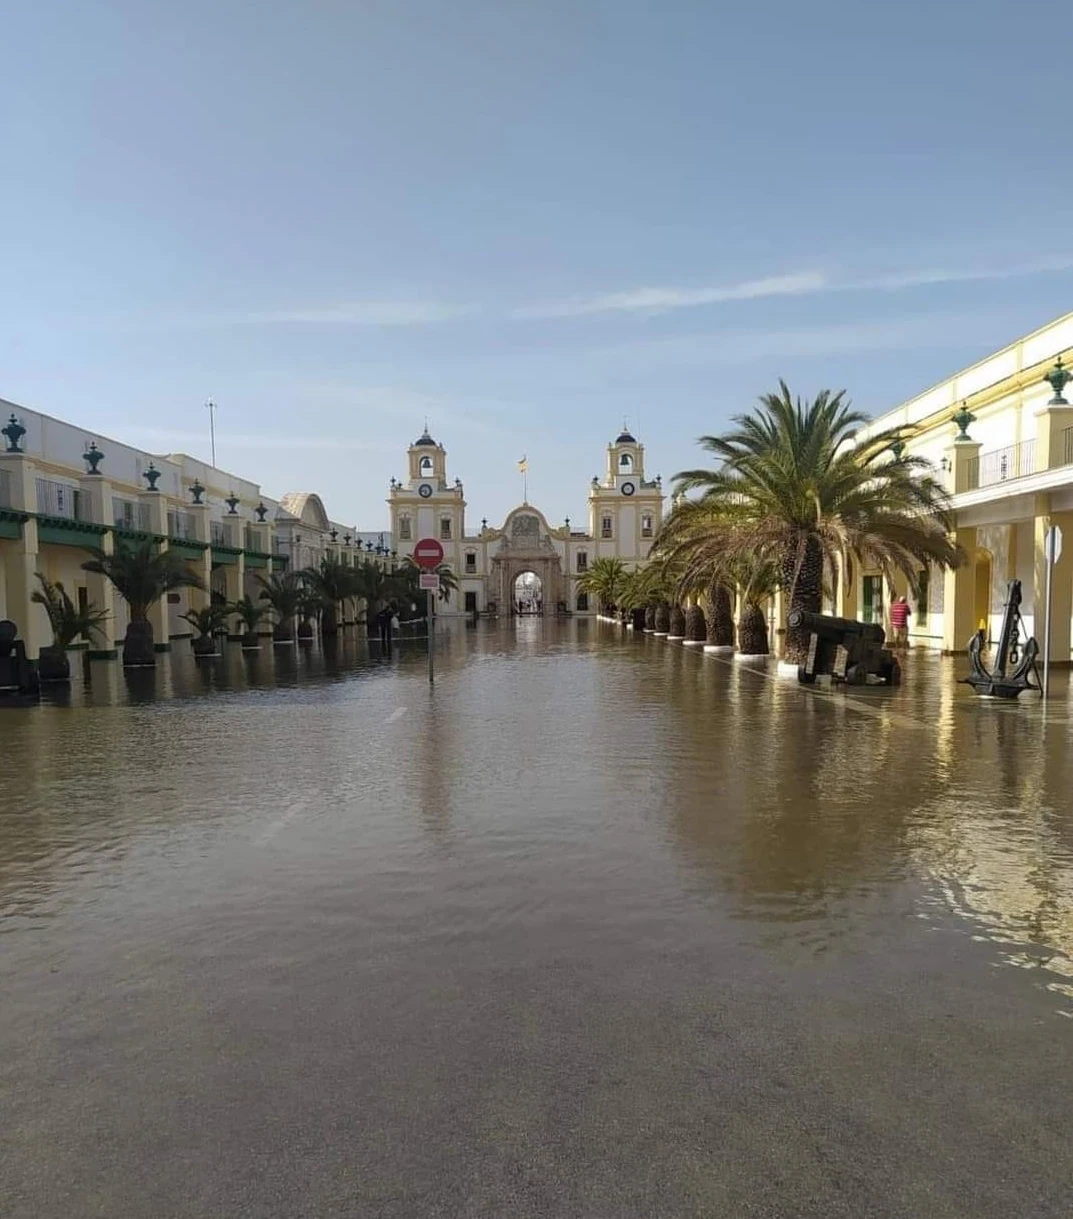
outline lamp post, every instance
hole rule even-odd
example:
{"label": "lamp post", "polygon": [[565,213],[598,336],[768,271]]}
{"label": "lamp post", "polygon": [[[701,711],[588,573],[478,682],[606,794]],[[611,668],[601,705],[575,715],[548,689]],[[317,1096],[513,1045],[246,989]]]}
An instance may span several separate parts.
{"label": "lamp post", "polygon": [[215,429],[214,423],[217,406],[214,400],[210,398],[206,401],[205,406],[209,412],[210,424],[210,435],[211,457],[213,467],[216,468]]}

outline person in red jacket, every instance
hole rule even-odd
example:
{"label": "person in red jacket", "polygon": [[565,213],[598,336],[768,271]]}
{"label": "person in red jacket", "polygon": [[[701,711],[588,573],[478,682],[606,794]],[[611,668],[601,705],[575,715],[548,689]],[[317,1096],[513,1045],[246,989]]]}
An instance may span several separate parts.
{"label": "person in red jacket", "polygon": [[908,624],[911,611],[905,595],[896,598],[890,609],[891,624],[893,629],[893,647],[907,647],[908,639]]}

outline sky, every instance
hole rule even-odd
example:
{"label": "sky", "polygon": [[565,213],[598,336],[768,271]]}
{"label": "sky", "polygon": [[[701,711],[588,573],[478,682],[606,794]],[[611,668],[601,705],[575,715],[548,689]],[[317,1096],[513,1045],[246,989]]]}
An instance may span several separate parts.
{"label": "sky", "polygon": [[274,494],[316,490],[333,518],[370,530],[387,525],[386,492],[426,419],[466,487],[469,522],[500,519],[522,498],[517,459],[529,457],[529,498],[553,520],[584,519],[588,484],[625,419],[646,446],[649,476],[696,465],[696,437],[720,429],[784,377],[797,394],[843,387],[862,410],[880,412],[1073,308],[1073,165],[1067,136],[1072,80],[1068,64],[1073,8],[1056,0],[866,3],[855,0],[729,4],[717,0],[38,0],[6,9],[3,106],[0,110],[0,396],[152,451],[209,455],[207,397],[217,401],[217,462]]}

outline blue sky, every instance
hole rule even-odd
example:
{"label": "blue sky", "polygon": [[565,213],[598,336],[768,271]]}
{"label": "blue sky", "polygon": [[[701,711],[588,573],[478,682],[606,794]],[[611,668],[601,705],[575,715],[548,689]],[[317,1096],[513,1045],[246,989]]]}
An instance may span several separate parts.
{"label": "blue sky", "polygon": [[1067,144],[1071,72],[1047,47],[1071,45],[1070,6],[1056,3],[755,4],[637,0],[215,0],[35,0],[5,13],[5,90],[0,132],[5,184],[0,197],[0,395],[149,449],[208,455],[206,396],[217,398],[219,463],[276,493],[317,489],[335,518],[382,527],[387,478],[404,474],[404,451],[428,415],[468,493],[470,520],[499,519],[521,496],[516,459],[530,458],[530,498],[555,519],[583,519],[587,485],[624,416],[647,444],[650,472],[667,476],[697,460],[693,443],[784,377],[800,393],[845,386],[860,407],[878,412],[1073,307],[1072,167]]}

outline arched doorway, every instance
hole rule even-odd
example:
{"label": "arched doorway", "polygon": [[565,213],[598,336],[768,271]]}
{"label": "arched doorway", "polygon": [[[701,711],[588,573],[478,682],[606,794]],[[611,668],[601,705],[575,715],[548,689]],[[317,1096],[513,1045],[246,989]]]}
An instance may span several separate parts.
{"label": "arched doorway", "polygon": [[544,600],[542,580],[533,570],[527,570],[518,574],[514,580],[512,600],[512,612],[519,615],[539,615],[543,613]]}
{"label": "arched doorway", "polygon": [[992,555],[986,550],[978,548],[975,558],[974,585],[974,627],[985,630],[985,637],[990,640],[991,622]]}

